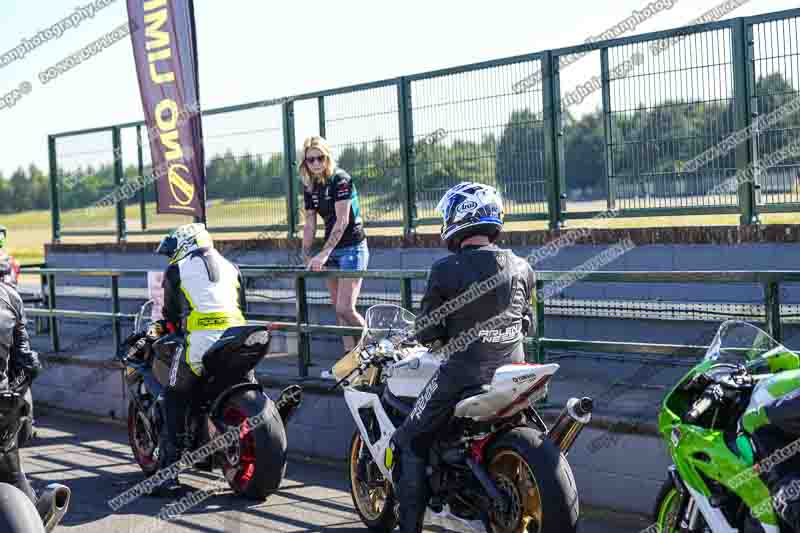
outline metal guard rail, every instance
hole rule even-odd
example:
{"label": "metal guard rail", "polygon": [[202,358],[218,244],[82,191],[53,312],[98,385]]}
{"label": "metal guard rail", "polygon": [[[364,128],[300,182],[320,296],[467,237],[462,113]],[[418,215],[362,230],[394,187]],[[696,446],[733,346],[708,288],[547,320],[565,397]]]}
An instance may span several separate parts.
{"label": "metal guard rail", "polygon": [[[80,269],[36,267],[22,269],[26,273],[40,275],[48,290],[48,309],[25,309],[32,316],[49,316],[52,351],[59,352],[59,344],[56,317],[111,319],[115,346],[121,343],[120,319],[132,320],[136,315],[120,313],[119,298],[119,277],[146,276],[150,269]],[[295,279],[297,321],[293,322],[269,321],[275,329],[298,332],[298,368],[300,377],[307,377],[310,360],[310,340],[308,335],[312,333],[324,333],[342,336],[361,334],[362,328],[308,323],[308,305],[306,295],[306,279],[336,277],[375,279],[393,279],[401,281],[401,300],[403,308],[412,309],[411,280],[427,280],[428,270],[373,270],[361,272],[334,271],[310,272],[302,268],[270,265],[239,265],[244,278],[286,277]],[[601,272],[580,273],[579,282],[653,283],[753,283],[762,285],[764,292],[767,330],[776,340],[781,341],[780,304],[779,284],[783,282],[800,282],[800,271],[673,271],[655,272],[633,271],[607,271]],[[698,357],[703,355],[707,347],[703,346],[597,341],[551,338],[545,337],[544,301],[537,300],[536,307],[537,321],[535,335],[525,341],[529,347],[533,346],[533,359],[539,362],[544,361],[547,349],[555,349],[601,353],[632,354],[645,354],[674,357]],[[111,277],[112,312],[95,312],[57,309],[55,297],[55,275]],[[576,271],[537,271],[536,291],[541,291],[546,283],[575,276]],[[260,320],[250,320],[254,323],[268,323]]]}

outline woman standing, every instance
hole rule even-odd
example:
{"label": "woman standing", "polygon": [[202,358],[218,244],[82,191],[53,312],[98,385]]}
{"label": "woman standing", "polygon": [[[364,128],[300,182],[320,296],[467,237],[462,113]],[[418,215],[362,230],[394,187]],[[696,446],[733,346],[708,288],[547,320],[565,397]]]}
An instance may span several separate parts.
{"label": "woman standing", "polygon": [[[318,136],[306,138],[303,147],[303,160],[299,169],[304,185],[305,223],[303,237],[303,258],[308,270],[319,271],[326,267],[355,271],[368,269],[369,252],[363,226],[357,190],[349,174],[335,166],[327,140]],[[366,324],[356,309],[356,303],[362,284],[362,278],[327,278],[326,282],[336,311],[337,323],[345,326],[362,327]],[[325,243],[319,253],[311,257],[311,250],[316,233],[317,213],[325,222]],[[346,336],[343,340],[345,348],[349,352],[356,344],[354,337]]]}

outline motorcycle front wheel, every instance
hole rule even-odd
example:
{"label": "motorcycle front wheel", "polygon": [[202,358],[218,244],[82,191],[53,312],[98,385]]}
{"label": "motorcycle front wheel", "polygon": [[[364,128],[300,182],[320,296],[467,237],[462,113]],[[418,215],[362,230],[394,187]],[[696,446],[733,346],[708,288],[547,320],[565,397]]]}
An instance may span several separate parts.
{"label": "motorcycle front wheel", "polygon": [[681,504],[680,494],[671,480],[667,479],[662,486],[659,492],[653,514],[653,519],[656,526],[654,533],[678,533],[679,529],[679,518],[677,514]]}
{"label": "motorcycle front wheel", "polygon": [[[128,433],[130,445],[135,459],[138,464],[146,476],[151,476],[158,470],[158,461],[155,455],[155,451],[158,445],[158,435],[149,435],[145,426],[147,418],[147,414],[140,410],[136,402],[130,401],[128,408]],[[152,427],[150,431],[155,431]]]}
{"label": "motorcycle front wheel", "polygon": [[497,509],[491,510],[487,530],[493,533],[546,533],[552,531],[563,533],[576,533],[579,516],[579,498],[571,467],[559,449],[540,432],[532,428],[523,427],[514,429],[503,435],[490,445],[485,456],[485,462],[490,476],[500,491],[510,501],[510,508],[505,512]]}
{"label": "motorcycle front wheel", "polygon": [[351,441],[349,457],[349,466],[348,470],[351,495],[354,505],[359,516],[368,529],[376,533],[388,533],[395,529],[397,522],[397,516],[395,510],[395,499],[391,483],[384,478],[363,442],[360,433],[356,431]]}

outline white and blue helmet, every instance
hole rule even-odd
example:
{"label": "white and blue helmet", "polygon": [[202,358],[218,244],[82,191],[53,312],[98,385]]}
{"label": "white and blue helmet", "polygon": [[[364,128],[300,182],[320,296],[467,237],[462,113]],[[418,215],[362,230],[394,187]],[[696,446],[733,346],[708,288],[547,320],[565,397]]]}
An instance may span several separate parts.
{"label": "white and blue helmet", "polygon": [[465,238],[476,235],[486,235],[494,242],[503,227],[504,210],[501,196],[494,187],[472,182],[462,182],[448,190],[438,204],[436,210],[442,217],[441,237],[450,251],[456,251]]}

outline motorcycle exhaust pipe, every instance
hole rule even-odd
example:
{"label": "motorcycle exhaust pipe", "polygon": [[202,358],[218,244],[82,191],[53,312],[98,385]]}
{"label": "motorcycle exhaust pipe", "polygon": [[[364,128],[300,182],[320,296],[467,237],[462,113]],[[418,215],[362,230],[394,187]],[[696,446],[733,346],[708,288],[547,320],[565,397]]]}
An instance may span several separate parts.
{"label": "motorcycle exhaust pipe", "polygon": [[38,512],[42,520],[45,531],[49,533],[58,525],[63,517],[67,512],[71,496],[71,491],[67,486],[56,483],[52,483],[46,487],[45,491],[37,501],[36,506]]}
{"label": "motorcycle exhaust pipe", "polygon": [[567,455],[578,436],[585,426],[590,422],[593,405],[592,399],[588,397],[584,397],[580,399],[574,398],[570,398],[555,422],[548,432],[548,436],[561,450],[564,455]]}

